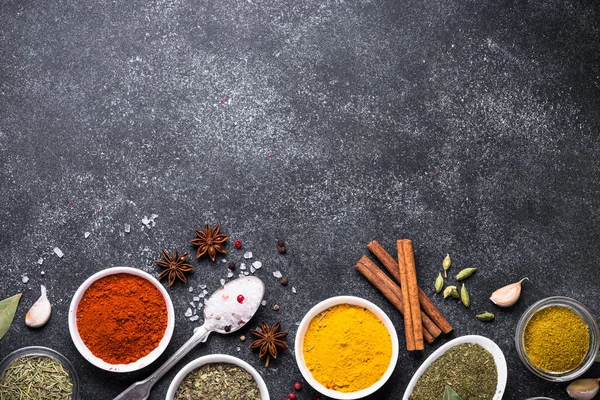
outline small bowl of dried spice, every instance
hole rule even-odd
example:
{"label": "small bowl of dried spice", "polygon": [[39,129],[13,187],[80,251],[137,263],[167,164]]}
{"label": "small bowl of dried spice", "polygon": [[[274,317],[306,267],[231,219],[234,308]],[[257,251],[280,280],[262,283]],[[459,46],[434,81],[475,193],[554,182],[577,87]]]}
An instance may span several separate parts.
{"label": "small bowl of dried spice", "polygon": [[258,372],[248,363],[236,357],[223,354],[212,354],[195,359],[182,368],[171,382],[166,396],[166,400],[191,400],[200,399],[223,400],[241,399],[248,400],[270,400],[266,384]]}
{"label": "small bowl of dried spice", "polygon": [[374,304],[362,298],[351,296],[339,296],[324,300],[313,307],[304,317],[299,326],[295,341],[295,353],[298,366],[304,378],[316,390],[330,398],[348,400],[366,397],[381,388],[390,377],[396,365],[399,348],[398,338],[394,326],[384,311]]}
{"label": "small bowl of dried spice", "polygon": [[429,400],[446,398],[445,392],[450,390],[463,399],[484,400],[501,400],[507,383],[507,365],[502,350],[491,340],[485,337],[477,335],[467,335],[452,340],[443,345],[429,356],[418,369],[409,383],[402,400]]}
{"label": "small bowl of dried spice", "polygon": [[526,310],[517,324],[515,340],[518,354],[525,366],[536,375],[547,380],[557,382],[570,381],[580,376],[592,366],[600,345],[600,331],[593,315],[582,303],[567,297],[556,296],[543,299],[535,303]]}
{"label": "small bowl of dried spice", "polygon": [[69,360],[60,353],[50,348],[38,346],[31,346],[19,349],[7,355],[0,364],[0,399],[21,399],[26,392],[29,399],[56,399],[79,400],[79,381],[75,370]]}
{"label": "small bowl of dried spice", "polygon": [[112,372],[132,372],[149,365],[163,353],[169,343],[173,333],[175,320],[172,302],[164,287],[151,275],[135,268],[125,267],[113,267],[101,271],[88,278],[77,290],[71,301],[68,318],[70,335],[76,347],[83,357],[97,367]]}

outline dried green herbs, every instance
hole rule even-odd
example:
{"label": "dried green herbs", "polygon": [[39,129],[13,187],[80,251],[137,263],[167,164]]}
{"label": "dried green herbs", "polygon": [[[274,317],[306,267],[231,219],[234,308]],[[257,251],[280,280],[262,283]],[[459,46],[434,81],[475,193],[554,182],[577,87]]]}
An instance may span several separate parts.
{"label": "dried green herbs", "polygon": [[411,400],[425,400],[440,399],[444,396],[445,387],[449,386],[459,395],[462,400],[491,400],[496,392],[498,376],[496,366],[492,355],[479,344],[466,343],[453,347],[431,364],[420,378],[409,398]]}
{"label": "dried green herbs", "polygon": [[64,368],[62,364],[52,358],[44,356],[28,356],[17,359],[5,372],[0,383],[0,399],[5,400],[70,400],[71,398],[73,385],[68,373]]}
{"label": "dried green herbs", "polygon": [[176,400],[193,400],[200,399],[223,400],[261,400],[260,391],[252,375],[244,369],[236,365],[225,363],[211,363],[204,365],[188,374],[182,381],[179,386],[174,398]]}

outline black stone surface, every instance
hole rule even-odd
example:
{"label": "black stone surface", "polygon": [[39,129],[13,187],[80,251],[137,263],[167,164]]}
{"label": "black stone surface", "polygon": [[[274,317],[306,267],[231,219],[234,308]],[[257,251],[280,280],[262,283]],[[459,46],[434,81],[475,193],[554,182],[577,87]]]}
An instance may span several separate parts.
{"label": "black stone surface", "polygon": [[[456,329],[417,356],[401,351],[394,376],[372,399],[399,399],[420,363],[446,340],[466,334],[484,334],[504,350],[510,371],[506,399],[524,399],[539,395],[565,400],[564,385],[536,379],[517,359],[513,334],[521,312],[540,298],[559,294],[579,299],[599,316],[600,124],[600,8],[597,1],[412,1],[276,0],[22,1],[0,0],[0,297],[24,292],[14,325],[0,342],[0,358],[23,346],[46,345],[61,352],[77,365],[83,399],[111,399],[133,382],[145,377],[189,338],[195,325],[183,316],[194,295],[187,290],[205,283],[212,292],[226,274],[226,264],[201,259],[186,283],[169,288],[177,316],[174,336],[166,352],[154,365],[136,373],[116,374],[97,369],[80,356],[70,338],[66,319],[71,298],[86,277],[109,266],[129,265],[156,274],[160,270],[153,265],[162,248],[188,250],[196,228],[220,222],[224,231],[245,244],[239,251],[229,241],[227,260],[240,262],[246,250],[264,265],[256,274],[267,283],[267,303],[243,334],[260,321],[281,321],[293,347],[296,324],[316,302],[334,295],[357,295],[373,301],[390,315],[403,342],[402,317],[353,267],[373,238],[393,252],[395,239],[405,237],[414,240],[419,280],[429,294],[445,253],[453,255],[455,273],[461,266],[479,266],[479,271],[468,281],[472,302],[471,309],[431,296]],[[285,352],[268,368],[235,336],[214,336],[191,353],[178,366],[207,353],[228,353],[252,363],[264,377],[273,399],[284,399],[301,376],[292,351]],[[24,326],[24,315],[39,295],[39,284],[46,284],[54,307],[51,321],[35,331]],[[498,309],[487,300],[493,289],[528,276],[520,302],[510,309]],[[154,388],[150,399],[163,399],[176,367]],[[473,315],[488,310],[497,313],[496,321],[483,325]],[[278,269],[292,282],[283,288],[271,274]],[[278,255],[275,244],[282,237],[288,242],[288,255]],[[156,226],[146,230],[140,219],[157,213]],[[317,393],[305,386],[298,399],[314,399]],[[66,253],[62,259],[53,254],[54,246]],[[587,375],[600,376],[599,367]]]}

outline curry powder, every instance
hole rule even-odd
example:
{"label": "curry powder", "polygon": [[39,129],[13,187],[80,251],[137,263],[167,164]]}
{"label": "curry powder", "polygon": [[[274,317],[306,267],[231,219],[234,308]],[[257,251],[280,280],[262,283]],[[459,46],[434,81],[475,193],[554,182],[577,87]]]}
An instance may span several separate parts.
{"label": "curry powder", "polygon": [[581,365],[589,348],[589,330],[587,325],[580,315],[569,308],[562,306],[550,306],[536,312],[527,324],[524,335],[524,344],[527,355],[533,364],[543,370],[551,372],[563,372],[572,370]]}
{"label": "curry powder", "polygon": [[391,337],[385,325],[375,314],[363,307],[347,304],[332,306],[312,319],[305,335],[303,345],[303,354],[306,365],[315,379],[327,388],[342,392],[355,392],[369,387],[376,383],[385,373],[391,361],[392,347]]}

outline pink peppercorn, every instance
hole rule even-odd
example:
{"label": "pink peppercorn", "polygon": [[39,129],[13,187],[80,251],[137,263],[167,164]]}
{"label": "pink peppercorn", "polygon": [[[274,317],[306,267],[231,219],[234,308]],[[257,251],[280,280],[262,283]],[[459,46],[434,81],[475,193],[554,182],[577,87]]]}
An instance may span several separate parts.
{"label": "pink peppercorn", "polygon": [[241,240],[236,240],[234,243],[235,247],[238,249],[242,248],[242,244]]}

